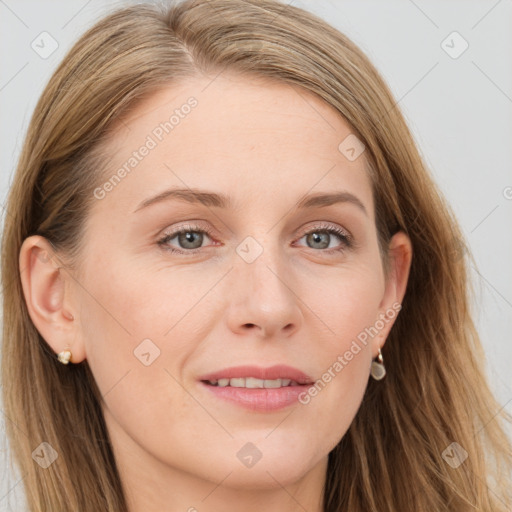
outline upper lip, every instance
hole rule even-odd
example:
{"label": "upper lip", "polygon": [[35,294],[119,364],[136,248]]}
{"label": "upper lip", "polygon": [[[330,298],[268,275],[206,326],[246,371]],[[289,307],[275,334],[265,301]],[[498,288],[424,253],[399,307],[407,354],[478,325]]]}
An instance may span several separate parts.
{"label": "upper lip", "polygon": [[227,378],[243,378],[252,377],[264,380],[289,379],[300,384],[309,384],[313,383],[313,379],[303,372],[297,369],[287,365],[277,365],[270,367],[259,367],[250,365],[231,367],[213,372],[199,378],[204,381],[213,380],[211,381]]}

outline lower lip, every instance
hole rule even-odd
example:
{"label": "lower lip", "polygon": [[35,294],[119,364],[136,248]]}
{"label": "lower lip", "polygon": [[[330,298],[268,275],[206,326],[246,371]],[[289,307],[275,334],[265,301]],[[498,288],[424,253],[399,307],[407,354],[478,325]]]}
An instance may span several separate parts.
{"label": "lower lip", "polygon": [[307,392],[308,388],[313,384],[307,385],[288,386],[279,388],[240,388],[228,386],[224,387],[210,385],[203,382],[199,383],[205,387],[216,396],[220,398],[233,403],[244,408],[255,411],[270,412],[278,410],[299,403],[299,395]]}

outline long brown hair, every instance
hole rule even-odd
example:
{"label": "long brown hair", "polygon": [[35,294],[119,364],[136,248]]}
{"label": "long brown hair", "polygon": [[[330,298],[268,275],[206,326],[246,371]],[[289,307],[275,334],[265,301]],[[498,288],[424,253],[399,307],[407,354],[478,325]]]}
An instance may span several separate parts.
{"label": "long brown hair", "polygon": [[[454,215],[426,169],[404,119],[387,85],[360,49],[345,36],[310,12],[272,0],[188,0],[168,6],[144,4],[120,9],[101,19],[78,40],[50,79],[36,107],[28,129],[8,199],[2,246],[3,318],[2,382],[7,434],[15,461],[21,472],[30,511],[122,512],[128,510],[100,405],[102,399],[86,360],[76,365],[63,366],[35,328],[28,313],[20,281],[19,252],[25,238],[36,233],[48,238],[58,255],[65,256],[71,270],[79,260],[81,231],[108,160],[103,144],[116,120],[158,89],[200,73],[214,75],[225,70],[277,80],[314,93],[341,113],[366,148],[364,156],[373,187],[376,223],[384,264],[388,240],[398,229],[408,233],[415,250],[402,309],[382,351],[388,373],[384,381],[369,381],[363,401],[349,430],[329,456],[324,503],[325,511],[375,512],[510,511],[512,449],[502,423],[512,418],[499,408],[482,371],[485,358],[472,318],[467,258],[472,259]],[[60,456],[44,471],[32,459],[32,451],[42,442],[47,442]],[[461,448],[469,455],[457,468],[447,462]]]}

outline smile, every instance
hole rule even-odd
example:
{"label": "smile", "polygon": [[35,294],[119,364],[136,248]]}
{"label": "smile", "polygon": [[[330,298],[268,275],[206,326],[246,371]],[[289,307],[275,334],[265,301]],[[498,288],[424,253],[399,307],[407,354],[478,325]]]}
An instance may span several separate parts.
{"label": "smile", "polygon": [[292,386],[298,386],[297,382],[290,379],[275,379],[271,380],[265,379],[260,379],[252,377],[248,377],[246,378],[223,378],[216,380],[207,380],[208,383],[213,386],[225,387],[248,388],[253,389],[260,388],[272,389]]}

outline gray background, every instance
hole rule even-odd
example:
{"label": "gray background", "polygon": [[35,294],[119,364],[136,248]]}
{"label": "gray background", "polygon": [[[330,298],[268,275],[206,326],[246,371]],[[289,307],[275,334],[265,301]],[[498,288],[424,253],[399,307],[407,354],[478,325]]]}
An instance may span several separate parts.
{"label": "gray background", "polygon": [[[475,317],[487,358],[486,365],[490,382],[502,407],[512,413],[512,346],[510,339],[512,324],[512,0],[455,1],[451,0],[342,0],[296,0],[291,4],[315,12],[352,38],[368,55],[387,81],[408,121],[424,158],[459,219],[477,264],[470,270],[476,291]],[[0,199],[2,222],[6,214],[4,204],[29,119],[46,82],[73,42],[96,20],[113,8],[135,2],[115,2],[94,0],[28,1],[0,0],[0,130],[1,152]],[[0,511],[23,510],[22,476],[7,465],[8,450],[4,434],[5,415],[0,407],[0,436],[3,443],[0,455]],[[58,43],[58,49],[47,58],[41,58],[30,46],[46,30]],[[463,43],[452,36],[442,42],[456,30],[470,46],[459,57],[453,58]]]}

